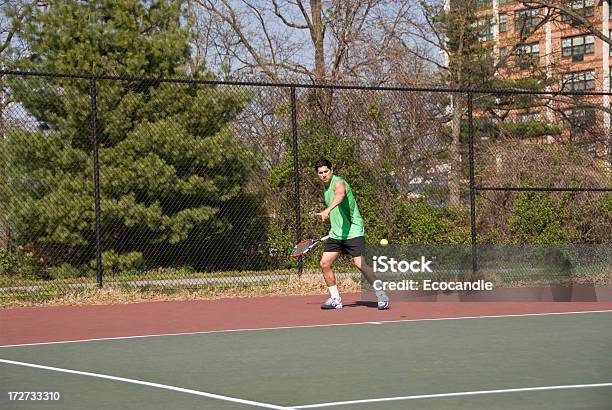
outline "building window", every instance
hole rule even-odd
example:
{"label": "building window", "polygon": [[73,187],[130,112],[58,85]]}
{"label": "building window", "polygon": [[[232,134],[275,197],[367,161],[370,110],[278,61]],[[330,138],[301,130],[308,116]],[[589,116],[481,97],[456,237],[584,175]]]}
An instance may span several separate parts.
{"label": "building window", "polygon": [[518,65],[522,68],[527,68],[536,64],[539,62],[539,43],[533,43],[529,44],[522,44],[518,46],[516,50],[516,54],[518,58]]}
{"label": "building window", "polygon": [[539,9],[525,9],[516,11],[514,15],[514,19],[515,29],[523,34],[526,31],[530,31],[534,28],[541,22],[541,18],[539,15]]}
{"label": "building window", "polygon": [[492,0],[475,0],[476,7],[481,8],[491,8],[492,6]]}
{"label": "building window", "polygon": [[586,71],[563,74],[563,91],[578,91],[595,90],[595,74],[594,70]]}
{"label": "building window", "polygon": [[592,127],[596,122],[596,110],[593,108],[575,108],[573,109],[568,109],[563,111],[565,116],[564,121],[574,128],[583,129]]}
{"label": "building window", "polygon": [[493,33],[491,21],[491,17],[490,16],[486,17],[480,18],[471,26],[475,28],[475,34],[480,42],[488,41],[493,40]]}
{"label": "building window", "polygon": [[[595,0],[574,0],[568,4],[574,12],[584,17],[590,17],[594,16],[595,4]],[[562,14],[562,21],[572,21],[572,24],[578,25],[582,24],[578,21],[573,21],[573,19],[570,15]]]}
{"label": "building window", "polygon": [[516,119],[518,122],[539,121],[542,119],[541,114],[536,112],[523,112],[525,113],[521,113],[517,114]]}
{"label": "building window", "polygon": [[507,30],[507,14],[503,13],[504,14],[499,14],[499,32],[506,32]]}
{"label": "building window", "polygon": [[562,57],[572,57],[573,61],[582,61],[584,54],[594,54],[594,36],[590,35],[582,35],[580,36],[570,37],[562,39]]}
{"label": "building window", "polygon": [[518,46],[517,49],[517,55],[524,55],[537,59],[539,56],[539,43],[535,42],[537,43],[523,44]]}

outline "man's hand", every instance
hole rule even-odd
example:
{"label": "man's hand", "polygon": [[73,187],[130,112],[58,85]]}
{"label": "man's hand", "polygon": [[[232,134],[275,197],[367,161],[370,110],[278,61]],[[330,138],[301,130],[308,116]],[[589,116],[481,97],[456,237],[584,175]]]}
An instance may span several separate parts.
{"label": "man's hand", "polygon": [[316,214],[316,215],[320,216],[322,221],[326,221],[329,217],[329,213],[330,211],[326,209],[326,210],[323,211]]}

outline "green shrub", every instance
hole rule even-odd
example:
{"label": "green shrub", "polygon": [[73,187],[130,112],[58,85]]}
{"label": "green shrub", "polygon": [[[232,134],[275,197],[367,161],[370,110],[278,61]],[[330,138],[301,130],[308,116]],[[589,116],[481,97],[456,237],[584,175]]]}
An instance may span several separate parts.
{"label": "green shrub", "polygon": [[24,279],[37,280],[41,279],[46,280],[50,279],[48,272],[43,269],[43,268],[30,258],[27,260],[18,264],[17,274]]}
{"label": "green shrub", "polygon": [[571,243],[590,244],[612,244],[612,194],[588,193],[576,193],[572,196],[571,205],[568,204],[568,213],[566,225],[571,226],[572,239]]}
{"label": "green shrub", "polygon": [[34,251],[25,249],[21,246],[17,246],[14,252],[4,250],[0,250],[0,274],[7,275],[13,275],[25,279],[39,280],[40,279],[49,279],[48,273],[45,271],[43,259],[35,255]]}
{"label": "green shrub", "polygon": [[502,128],[505,134],[513,137],[522,139],[538,137],[549,135],[557,135],[561,133],[562,129],[561,127],[551,125],[543,121],[529,120],[531,121],[523,121],[511,122],[509,121],[502,124]]}
{"label": "green shrub", "polygon": [[[131,252],[119,254],[114,251],[107,251],[102,253],[102,263],[105,274],[116,274],[124,272],[134,271],[143,269],[145,264],[144,255],[140,252]],[[92,260],[89,265],[95,269],[96,265],[96,260]]]}
{"label": "green shrub", "polygon": [[297,267],[297,259],[289,257],[295,241],[295,231],[293,227],[290,229],[285,229],[278,223],[273,222],[282,222],[280,221],[273,221],[269,227],[269,233],[268,246],[270,255],[276,266],[286,268]]}
{"label": "green shrub", "polygon": [[18,263],[16,255],[3,249],[0,249],[0,275],[12,275],[17,271]]}
{"label": "green shrub", "polygon": [[531,191],[519,193],[513,207],[513,214],[510,218],[509,223],[512,236],[512,242],[520,244],[567,244],[572,242],[572,231],[568,228],[564,227],[564,222],[567,216],[567,209],[565,201],[556,198],[543,192]]}
{"label": "green shrub", "polygon": [[63,263],[63,264],[49,268],[49,275],[54,279],[64,279],[84,277],[93,275],[93,271],[84,266],[82,267],[76,267],[67,263]]}
{"label": "green shrub", "polygon": [[396,242],[401,243],[428,244],[464,244],[470,242],[469,214],[464,209],[445,206],[438,207],[428,204],[423,196],[415,200],[408,201],[401,199],[394,201],[394,207],[393,224],[395,231],[391,239]]}

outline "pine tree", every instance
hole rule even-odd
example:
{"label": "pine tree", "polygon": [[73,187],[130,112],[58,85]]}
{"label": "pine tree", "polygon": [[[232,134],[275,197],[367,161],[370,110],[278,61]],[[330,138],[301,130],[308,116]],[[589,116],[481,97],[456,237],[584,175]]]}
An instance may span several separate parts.
{"label": "pine tree", "polygon": [[[58,1],[37,12],[27,24],[25,36],[32,53],[19,64],[24,69],[48,72],[74,72],[133,76],[122,80],[96,80],[97,132],[100,165],[102,241],[105,256],[142,254],[145,266],[187,265],[198,269],[216,269],[256,265],[263,234],[260,199],[245,192],[246,180],[257,162],[254,150],[237,140],[228,126],[248,101],[248,95],[215,86],[162,82],[163,77],[184,75],[189,52],[184,1],[95,0],[86,2]],[[50,263],[87,264],[94,256],[94,210],[91,111],[91,80],[86,78],[27,77],[12,79],[11,87],[16,99],[35,121],[36,129],[12,126],[6,131],[7,138],[0,148],[4,167],[0,172],[0,179],[9,188],[1,192],[15,241],[30,247]],[[154,78],[150,80],[134,79],[134,75]],[[208,73],[190,73],[206,79]]]}

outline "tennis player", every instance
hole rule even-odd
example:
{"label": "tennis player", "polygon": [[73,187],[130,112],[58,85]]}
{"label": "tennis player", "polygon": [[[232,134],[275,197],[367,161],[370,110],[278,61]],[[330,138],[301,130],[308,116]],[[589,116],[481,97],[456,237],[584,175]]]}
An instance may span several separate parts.
{"label": "tennis player", "polygon": [[[325,159],[321,159],[315,163],[315,169],[318,177],[324,185],[323,195],[326,208],[317,214],[323,221],[330,220],[331,228],[329,232],[330,238],[326,241],[323,255],[320,261],[320,265],[325,281],[330,293],[330,297],[320,308],[325,309],[339,309],[343,307],[340,295],[336,285],[336,279],[332,269],[333,262],[342,254],[347,254],[353,257],[354,264],[365,276],[369,283],[373,284],[375,277],[373,271],[365,262],[365,226],[364,221],[359,211],[355,198],[349,185],[342,177],[334,175],[331,162]],[[378,309],[388,309],[390,305],[388,296],[382,291],[376,291]]]}

